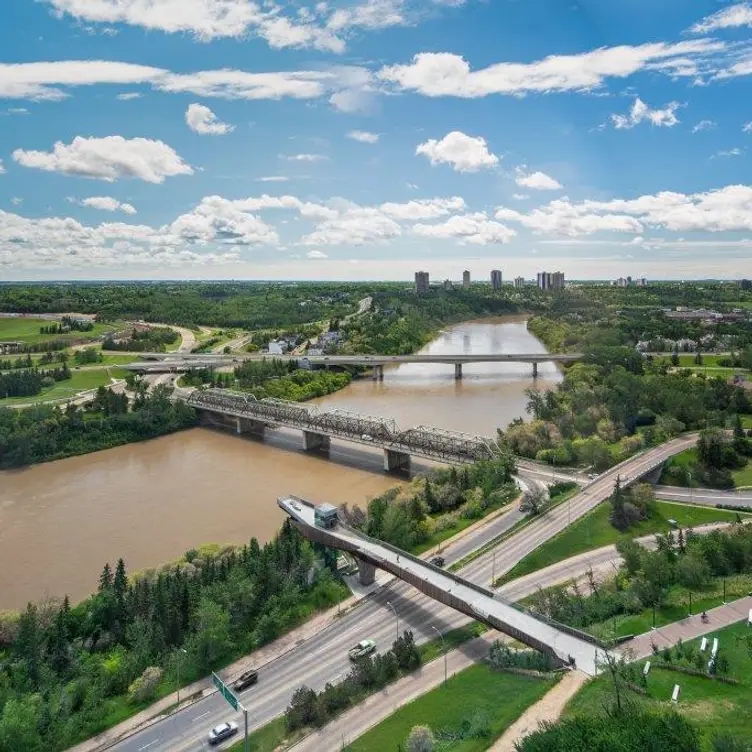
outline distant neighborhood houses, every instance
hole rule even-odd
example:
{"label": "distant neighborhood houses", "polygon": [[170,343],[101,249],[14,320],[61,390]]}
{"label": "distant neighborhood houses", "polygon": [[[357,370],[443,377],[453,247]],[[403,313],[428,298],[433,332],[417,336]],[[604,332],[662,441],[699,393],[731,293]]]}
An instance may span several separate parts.
{"label": "distant neighborhood houses", "polygon": [[[307,349],[307,354],[312,356],[321,355],[331,352],[340,344],[342,338],[342,334],[338,329],[321,333],[315,340],[311,340]],[[266,350],[270,355],[282,355],[290,353],[301,345],[303,341],[301,337],[295,337],[294,336],[271,340],[268,344]]]}

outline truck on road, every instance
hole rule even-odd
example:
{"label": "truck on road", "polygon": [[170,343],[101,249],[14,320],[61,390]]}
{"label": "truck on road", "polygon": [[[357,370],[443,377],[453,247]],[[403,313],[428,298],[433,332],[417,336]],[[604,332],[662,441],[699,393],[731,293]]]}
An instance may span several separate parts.
{"label": "truck on road", "polygon": [[348,652],[350,660],[355,661],[364,657],[375,651],[376,647],[376,642],[372,639],[366,639],[360,641],[357,645],[353,646]]}

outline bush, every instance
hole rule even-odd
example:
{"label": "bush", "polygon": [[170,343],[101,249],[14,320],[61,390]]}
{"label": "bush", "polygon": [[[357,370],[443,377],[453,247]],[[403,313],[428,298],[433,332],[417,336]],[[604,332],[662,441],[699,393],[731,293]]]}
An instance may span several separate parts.
{"label": "bush", "polygon": [[152,699],[163,674],[163,670],[158,667],[151,666],[146,668],[142,674],[128,687],[129,702],[136,704]]}
{"label": "bush", "polygon": [[407,746],[408,752],[433,752],[434,746],[434,736],[429,726],[416,726],[412,728],[407,739]]}

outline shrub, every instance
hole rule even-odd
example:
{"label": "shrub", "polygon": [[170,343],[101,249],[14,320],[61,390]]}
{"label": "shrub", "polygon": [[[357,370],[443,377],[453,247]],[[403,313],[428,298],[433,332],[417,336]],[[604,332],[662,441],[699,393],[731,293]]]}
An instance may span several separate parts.
{"label": "shrub", "polygon": [[163,674],[162,668],[152,666],[146,668],[139,678],[133,681],[128,688],[129,701],[133,703],[140,703],[152,698]]}

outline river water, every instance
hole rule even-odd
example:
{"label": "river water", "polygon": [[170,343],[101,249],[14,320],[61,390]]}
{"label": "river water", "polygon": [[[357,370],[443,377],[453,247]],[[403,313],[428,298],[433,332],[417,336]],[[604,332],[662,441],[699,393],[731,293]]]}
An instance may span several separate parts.
{"label": "river water", "polygon": [[[382,453],[356,445],[333,441],[329,457],[302,453],[300,434],[283,430],[268,432],[264,442],[208,429],[193,429],[179,434],[14,471],[0,472],[0,608],[22,608],[28,600],[68,594],[75,603],[94,589],[104,562],[123,557],[130,571],[152,567],[179,557],[187,550],[206,542],[241,543],[255,536],[263,543],[272,537],[284,518],[275,501],[279,495],[294,494],[316,501],[363,503],[397,482],[382,471]],[[525,415],[525,390],[534,384],[530,364],[487,364],[464,365],[462,381],[455,381],[453,365],[411,364],[385,369],[384,381],[358,380],[340,392],[316,401],[322,406],[393,418],[402,429],[422,424],[490,436],[517,416]],[[527,332],[523,319],[508,319],[462,323],[448,328],[422,351],[428,353],[545,353],[542,344]],[[538,386],[546,388],[561,379],[554,364],[540,364]],[[414,461],[414,471],[427,467]]]}

